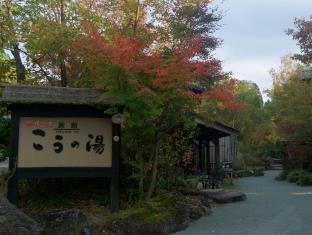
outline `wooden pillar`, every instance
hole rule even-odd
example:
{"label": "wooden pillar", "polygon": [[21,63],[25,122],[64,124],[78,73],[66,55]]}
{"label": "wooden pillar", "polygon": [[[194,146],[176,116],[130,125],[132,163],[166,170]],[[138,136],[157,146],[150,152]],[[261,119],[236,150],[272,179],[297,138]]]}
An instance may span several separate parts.
{"label": "wooden pillar", "polygon": [[207,153],[207,143],[205,140],[204,144],[204,148],[203,161],[204,171],[206,175],[208,172],[208,168]]}
{"label": "wooden pillar", "polygon": [[214,140],[215,148],[215,153],[216,169],[218,169],[220,165],[220,143],[219,138],[217,138]]}
{"label": "wooden pillar", "polygon": [[207,142],[207,146],[206,144],[207,148],[207,174],[210,174],[211,172],[211,166],[210,151],[210,141],[208,138]]}
{"label": "wooden pillar", "polygon": [[202,170],[202,161],[203,163],[202,155],[202,150],[203,142],[201,138],[199,141],[198,149],[199,147],[198,151],[199,149],[198,153],[199,157],[198,155],[198,168],[201,172]]}
{"label": "wooden pillar", "polygon": [[113,141],[112,148],[113,153],[112,156],[112,168],[111,189],[111,211],[114,212],[118,212],[119,208],[119,160],[120,156],[121,136],[121,130],[120,125],[116,124],[113,124],[112,133],[113,134],[113,138],[112,143]]}
{"label": "wooden pillar", "polygon": [[10,176],[9,174],[8,183],[7,198],[12,204],[16,204],[17,202],[18,189],[17,168],[17,158],[18,150],[19,120],[19,116],[15,107],[13,105],[9,108],[11,108],[11,125],[10,146],[9,167]]}

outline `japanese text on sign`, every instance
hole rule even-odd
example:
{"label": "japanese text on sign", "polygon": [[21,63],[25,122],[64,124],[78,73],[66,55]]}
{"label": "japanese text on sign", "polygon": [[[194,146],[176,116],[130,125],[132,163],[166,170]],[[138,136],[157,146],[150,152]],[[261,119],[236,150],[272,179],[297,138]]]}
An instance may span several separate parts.
{"label": "japanese text on sign", "polygon": [[18,167],[106,167],[111,167],[112,143],[112,125],[110,119],[100,118],[52,118],[22,117],[20,121],[18,161]]}

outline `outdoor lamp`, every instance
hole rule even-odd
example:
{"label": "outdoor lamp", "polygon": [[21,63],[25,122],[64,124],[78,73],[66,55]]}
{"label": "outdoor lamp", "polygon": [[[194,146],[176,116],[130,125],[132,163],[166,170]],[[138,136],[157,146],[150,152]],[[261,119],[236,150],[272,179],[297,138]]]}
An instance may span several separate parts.
{"label": "outdoor lamp", "polygon": [[121,124],[124,120],[124,115],[120,113],[116,113],[118,114],[114,114],[112,117],[112,122],[115,124]]}

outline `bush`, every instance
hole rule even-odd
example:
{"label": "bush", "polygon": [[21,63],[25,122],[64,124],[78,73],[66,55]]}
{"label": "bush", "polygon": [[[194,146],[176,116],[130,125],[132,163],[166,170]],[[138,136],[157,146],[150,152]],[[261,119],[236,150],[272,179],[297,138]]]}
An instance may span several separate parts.
{"label": "bush", "polygon": [[301,170],[297,170],[290,172],[287,176],[287,180],[290,182],[295,183],[299,180],[300,176],[301,175],[303,171]]}
{"label": "bush", "polygon": [[235,159],[234,163],[233,164],[233,168],[236,170],[242,170],[246,169],[246,166],[245,161],[243,155],[242,155],[239,153]]}
{"label": "bush", "polygon": [[8,155],[8,151],[5,147],[5,149],[0,149],[0,162],[5,161],[8,157],[9,153]]}
{"label": "bush", "polygon": [[312,173],[305,171],[303,171],[301,175],[301,176],[297,182],[297,184],[303,186],[312,185]]}
{"label": "bush", "polygon": [[10,125],[10,121],[2,118],[0,118],[0,162],[5,160],[8,156],[8,147],[9,139]]}
{"label": "bush", "polygon": [[245,162],[248,167],[256,168],[259,167],[263,167],[265,166],[264,162],[261,158],[257,157],[247,156],[245,158]]}
{"label": "bush", "polygon": [[312,185],[312,173],[305,170],[296,170],[291,172],[287,175],[287,179],[289,182],[293,182],[298,184],[299,185],[303,186],[308,185]]}

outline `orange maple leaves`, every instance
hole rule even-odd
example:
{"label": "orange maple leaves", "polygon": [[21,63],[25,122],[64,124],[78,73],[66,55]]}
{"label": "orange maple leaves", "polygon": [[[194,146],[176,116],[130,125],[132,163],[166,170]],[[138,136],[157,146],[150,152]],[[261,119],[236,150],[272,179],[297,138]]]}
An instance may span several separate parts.
{"label": "orange maple leaves", "polygon": [[202,78],[208,79],[218,76],[222,69],[220,61],[213,58],[203,60],[195,59],[201,48],[201,37],[197,36],[178,45],[166,51],[153,49],[155,42],[142,39],[134,36],[116,35],[107,38],[89,27],[85,27],[86,34],[74,43],[73,47],[77,53],[81,56],[82,60],[86,60],[90,69],[97,79],[107,79],[101,72],[105,66],[112,66],[119,69],[125,79],[131,80],[131,83],[135,85],[138,92],[144,95],[154,93],[160,90],[169,89],[175,92],[183,92],[183,94],[196,101],[200,101],[203,99],[215,99],[224,103],[226,107],[232,110],[244,107],[233,97],[233,82],[227,82],[214,88],[199,94],[194,93],[187,85],[193,83],[200,84]]}

